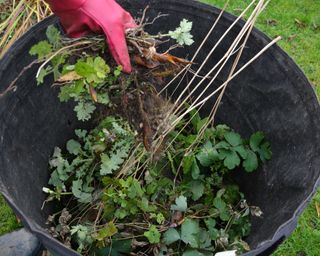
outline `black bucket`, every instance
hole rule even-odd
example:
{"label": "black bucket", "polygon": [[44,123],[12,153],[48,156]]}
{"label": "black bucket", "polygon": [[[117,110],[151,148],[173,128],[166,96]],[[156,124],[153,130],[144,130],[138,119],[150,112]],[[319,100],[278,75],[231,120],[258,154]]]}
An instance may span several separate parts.
{"label": "black bucket", "polygon": [[[257,130],[264,131],[272,146],[273,158],[254,174],[241,173],[236,177],[250,204],[260,206],[264,213],[263,218],[254,218],[252,232],[247,240],[253,250],[245,255],[268,255],[289,235],[296,226],[298,216],[303,210],[314,193],[319,182],[320,164],[320,108],[312,87],[304,75],[290,57],[277,46],[273,46],[234,80],[229,85],[217,116],[217,123],[226,123],[246,137]],[[46,81],[48,86],[37,87],[35,79],[37,67],[33,66],[25,71],[16,84],[16,90],[10,92],[0,99],[0,188],[5,197],[27,228],[31,230],[47,248],[59,255],[78,255],[49,235],[45,230],[46,218],[50,209],[40,210],[46,196],[42,191],[42,187],[46,186],[49,178],[48,167],[48,160],[55,146],[63,146],[80,124],[76,120],[71,104],[60,103],[57,97],[57,91],[49,86],[51,81]],[[151,28],[155,32],[173,30],[184,17],[193,22],[194,26],[192,33],[196,42],[201,42],[219,14],[221,10],[190,0],[129,0],[122,2],[123,6],[135,16],[140,16],[146,5],[150,5],[149,17],[155,17],[159,12],[169,14],[169,16],[156,22]],[[0,63],[0,92],[4,91],[23,69],[33,61],[28,52],[31,46],[44,39],[47,25],[59,22],[52,16],[35,26],[11,47]],[[241,66],[269,43],[270,39],[258,30],[254,30],[249,40],[240,62]],[[215,43],[235,19],[231,14],[224,14],[204,48],[195,62],[200,63],[207,55]],[[240,21],[228,35],[217,49],[205,70],[209,70],[217,60],[221,58],[234,39],[244,23]],[[197,45],[176,52],[182,57],[192,56]],[[208,114],[212,107],[213,100],[205,106],[202,114]],[[222,73],[218,80],[223,81],[226,77],[227,71]]]}

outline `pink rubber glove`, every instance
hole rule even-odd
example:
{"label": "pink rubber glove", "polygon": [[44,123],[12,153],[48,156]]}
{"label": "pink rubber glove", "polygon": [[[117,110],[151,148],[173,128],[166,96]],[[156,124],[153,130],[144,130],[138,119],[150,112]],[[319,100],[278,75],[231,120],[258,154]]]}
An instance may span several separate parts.
{"label": "pink rubber glove", "polygon": [[125,33],[126,29],[137,27],[134,20],[129,13],[125,11],[122,7],[113,0],[46,0],[49,4],[52,10],[59,18],[66,32],[69,36],[74,38],[84,36],[90,33],[104,33],[106,37],[111,53],[118,64],[122,65],[124,72],[130,73],[132,69],[130,63],[130,59],[126,42]]}

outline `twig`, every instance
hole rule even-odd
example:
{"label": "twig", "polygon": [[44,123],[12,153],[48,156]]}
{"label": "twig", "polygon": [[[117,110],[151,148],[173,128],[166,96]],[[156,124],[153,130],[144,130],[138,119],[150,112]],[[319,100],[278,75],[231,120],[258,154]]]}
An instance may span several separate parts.
{"label": "twig", "polygon": [[15,84],[16,84],[16,83],[26,71],[32,67],[33,65],[41,63],[37,60],[36,60],[32,62],[27,66],[25,66],[15,79],[11,82],[9,86],[1,93],[0,94],[0,98],[4,96],[9,92],[12,91],[16,91],[17,88]]}

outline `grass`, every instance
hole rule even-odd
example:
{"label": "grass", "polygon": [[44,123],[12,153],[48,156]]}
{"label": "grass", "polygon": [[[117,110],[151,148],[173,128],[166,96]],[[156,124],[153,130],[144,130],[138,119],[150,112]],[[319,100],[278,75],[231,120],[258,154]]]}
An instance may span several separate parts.
{"label": "grass", "polygon": [[5,200],[1,197],[0,198],[0,236],[7,233],[12,231],[20,227],[20,225],[17,219],[13,213],[10,207],[6,204]]}
{"label": "grass", "polygon": [[[265,13],[261,17],[256,26],[273,38],[280,35],[284,38],[279,44],[296,62],[303,70],[313,85],[319,98],[320,96],[320,63],[319,59],[320,55],[320,1],[314,0],[272,0]],[[310,205],[305,211],[299,220],[298,227],[286,242],[282,244],[273,256],[320,256],[320,218],[316,210],[315,203],[320,204],[320,191],[315,197]],[[12,212],[0,196],[0,235],[13,230],[20,226]],[[229,11],[236,15],[251,1],[247,0],[230,0]],[[226,0],[205,0],[205,2],[215,5],[222,8]],[[0,3],[4,0],[0,0]]]}

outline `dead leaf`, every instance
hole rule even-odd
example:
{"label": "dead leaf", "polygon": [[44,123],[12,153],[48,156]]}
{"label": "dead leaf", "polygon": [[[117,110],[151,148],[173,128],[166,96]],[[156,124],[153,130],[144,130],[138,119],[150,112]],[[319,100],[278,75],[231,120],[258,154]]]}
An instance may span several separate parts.
{"label": "dead leaf", "polygon": [[273,26],[273,27],[278,25],[278,21],[274,19],[267,19],[267,25],[269,26]]}
{"label": "dead leaf", "polygon": [[153,58],[158,61],[160,62],[167,63],[167,62],[171,63],[175,65],[180,63],[183,64],[191,64],[193,63],[185,59],[179,58],[175,56],[168,54],[161,54],[155,53]]}
{"label": "dead leaf", "polygon": [[138,55],[135,55],[134,58],[134,62],[139,65],[143,66],[147,68],[152,69],[159,66],[160,64],[161,63],[150,60],[146,60],[148,59],[142,57]]}
{"label": "dead leaf", "polygon": [[300,28],[305,28],[306,26],[307,25],[303,22],[297,19],[295,19],[295,21],[296,25]]}
{"label": "dead leaf", "polygon": [[56,81],[59,82],[65,82],[78,80],[82,78],[83,77],[79,75],[74,71],[70,71],[72,72],[69,72],[62,76]]}
{"label": "dead leaf", "polygon": [[294,35],[290,35],[288,38],[288,42],[290,42],[294,40],[297,36],[297,34],[292,34]]}
{"label": "dead leaf", "polygon": [[89,85],[89,89],[91,97],[94,102],[97,102],[97,93],[93,86],[91,85]]}

